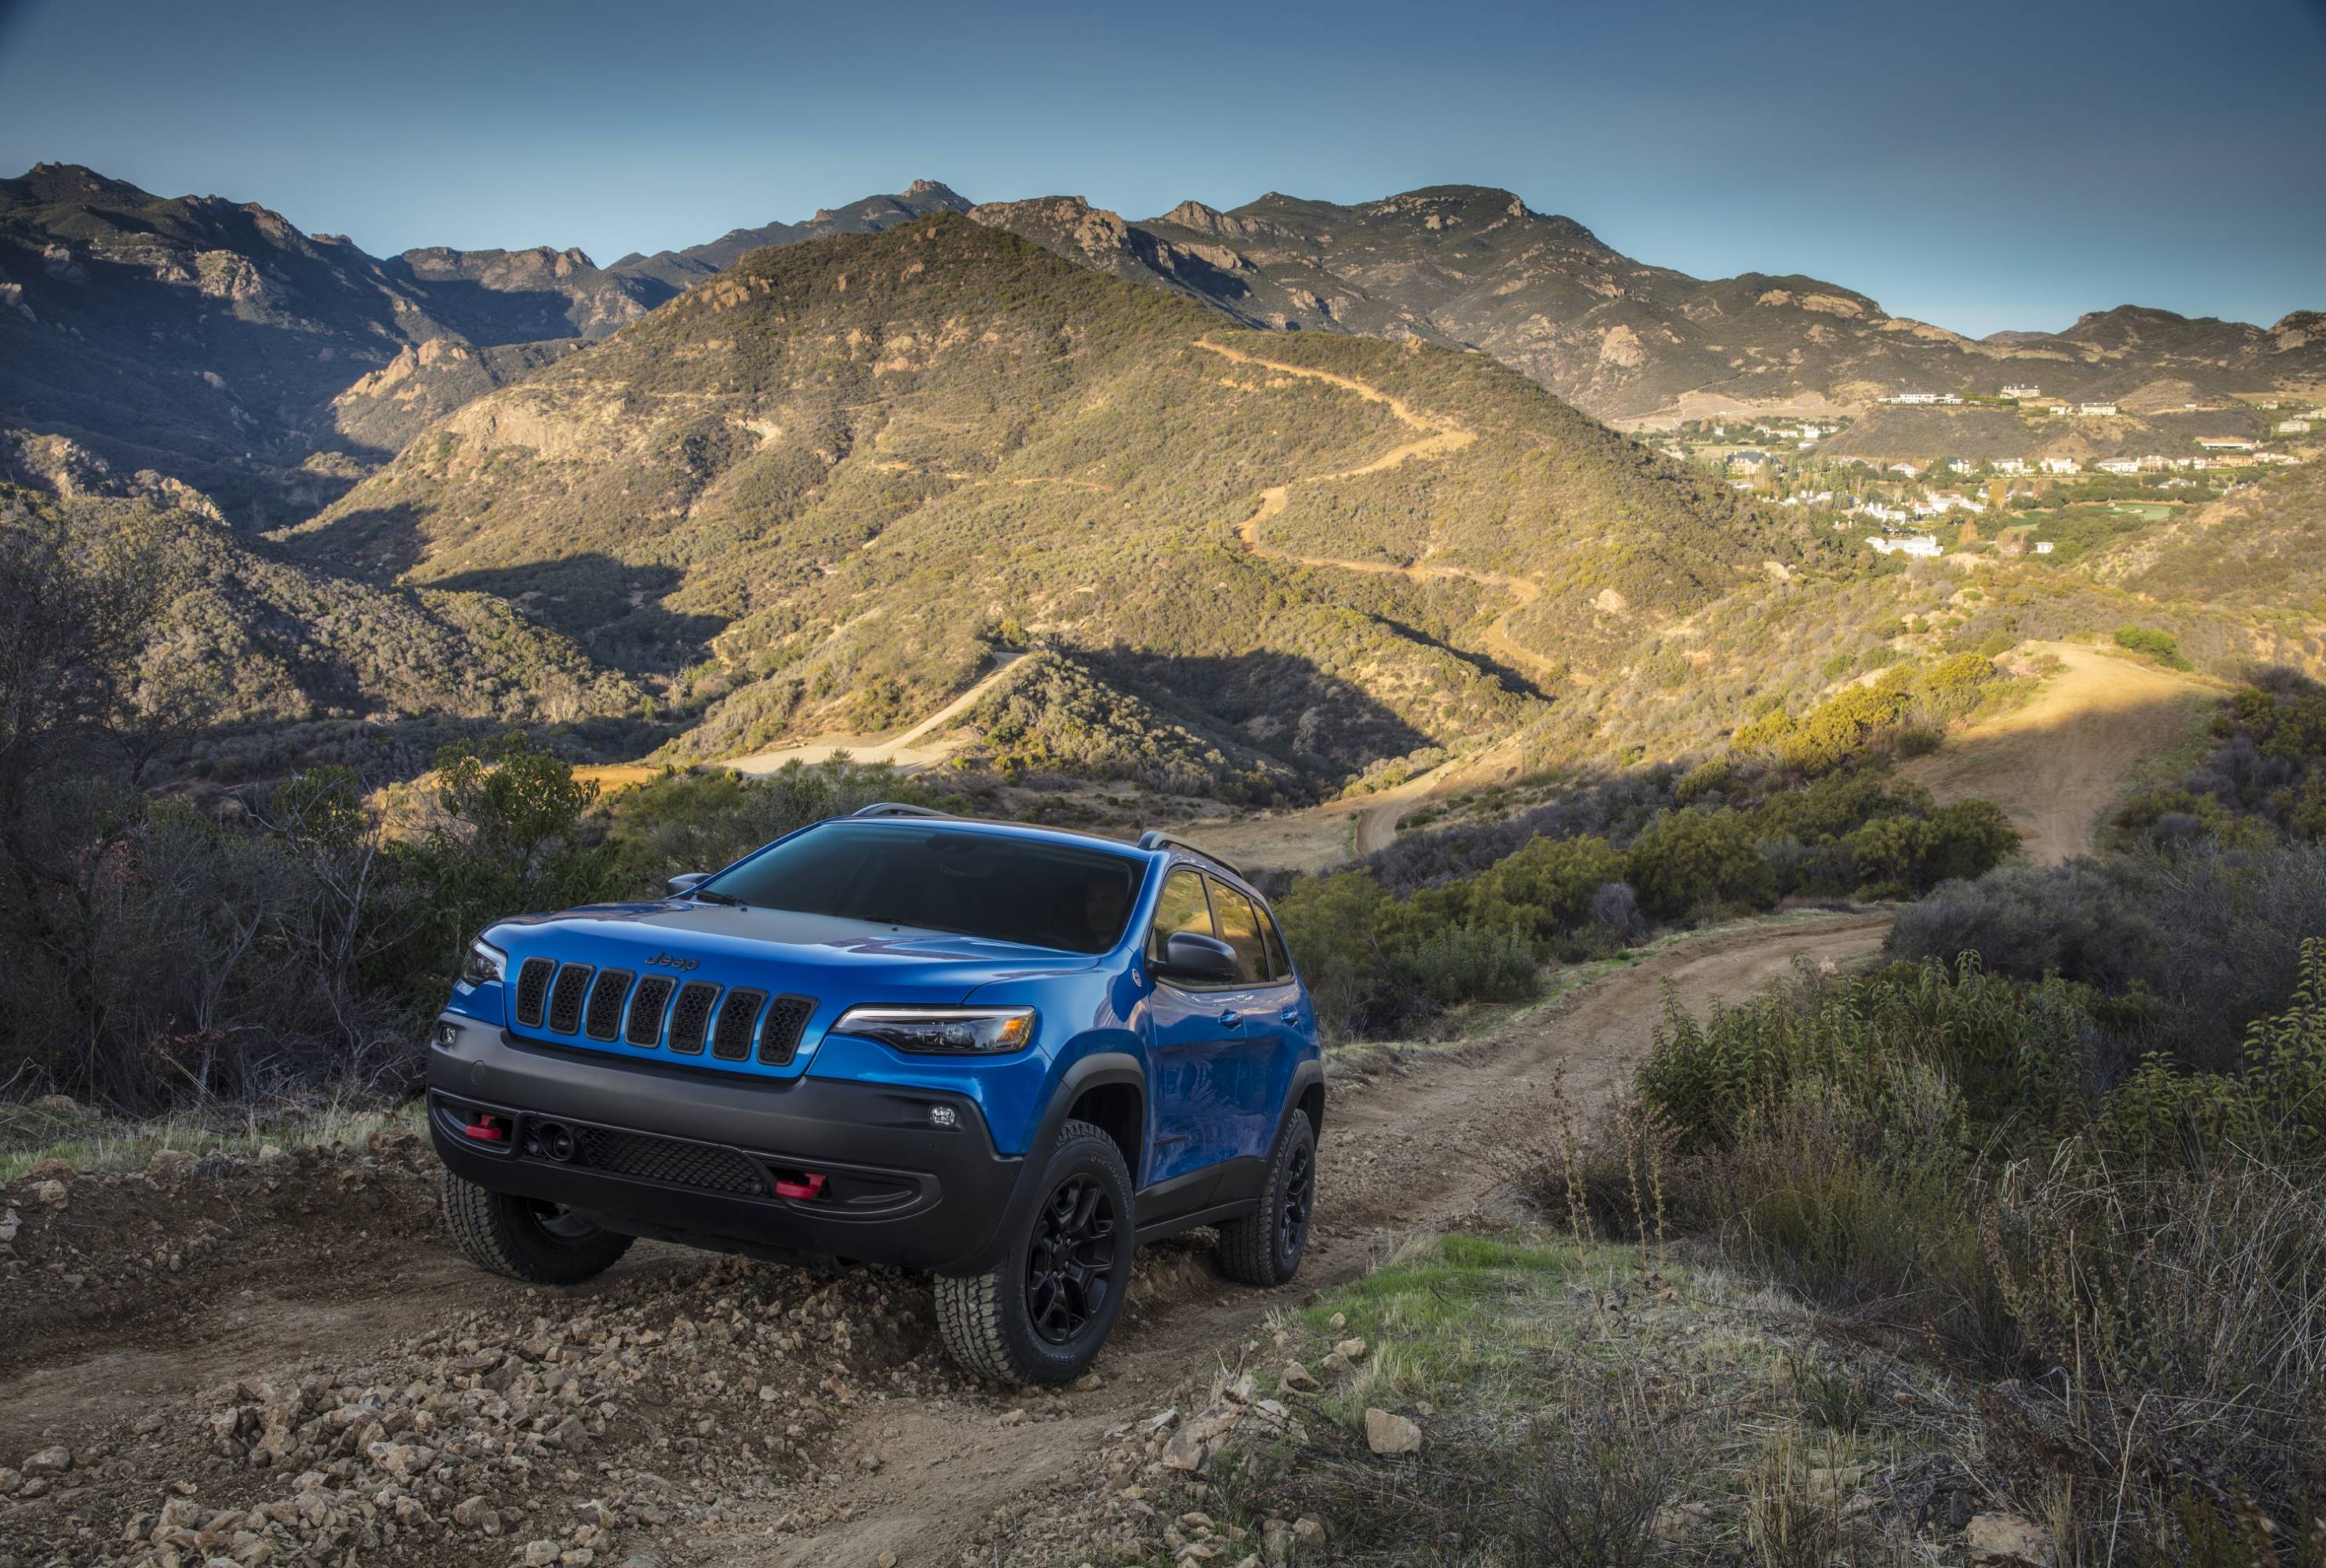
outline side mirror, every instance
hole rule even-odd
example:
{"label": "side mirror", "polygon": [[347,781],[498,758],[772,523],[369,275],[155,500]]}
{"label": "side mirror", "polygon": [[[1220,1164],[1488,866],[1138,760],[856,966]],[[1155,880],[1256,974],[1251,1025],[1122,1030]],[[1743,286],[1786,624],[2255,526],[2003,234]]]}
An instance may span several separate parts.
{"label": "side mirror", "polygon": [[1236,981],[1242,972],[1234,950],[1223,941],[1193,932],[1174,932],[1167,939],[1163,960],[1153,967],[1166,977],[1204,983]]}
{"label": "side mirror", "polygon": [[668,895],[675,897],[690,893],[697,886],[710,878],[712,873],[689,872],[671,877],[666,881],[665,886]]}

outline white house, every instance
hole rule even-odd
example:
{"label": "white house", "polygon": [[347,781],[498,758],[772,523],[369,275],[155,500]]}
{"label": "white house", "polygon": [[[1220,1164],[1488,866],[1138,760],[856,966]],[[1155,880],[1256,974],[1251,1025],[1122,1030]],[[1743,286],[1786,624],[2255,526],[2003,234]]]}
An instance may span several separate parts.
{"label": "white house", "polygon": [[2100,459],[2095,466],[2101,472],[2121,475],[2133,475],[2140,472],[2140,465],[2136,459],[2120,458]]}
{"label": "white house", "polygon": [[1939,394],[1912,391],[1900,393],[1878,400],[1884,403],[1903,405],[1924,405],[1936,404],[1941,401]]}
{"label": "white house", "polygon": [[2042,395],[2040,387],[2033,385],[2014,385],[2003,386],[2000,396],[2012,399],[2033,400]]}
{"label": "white house", "polygon": [[1956,473],[1968,473],[1973,471],[1974,465],[1963,459],[1948,459],[1944,465],[1949,471]]}
{"label": "white house", "polygon": [[2077,413],[2081,416],[2101,417],[2117,415],[2117,406],[2114,402],[2084,402],[2078,405]]}
{"label": "white house", "polygon": [[2024,459],[2008,458],[1995,460],[1993,467],[1996,474],[2012,475],[2023,475],[2031,471],[2028,464]]}
{"label": "white house", "polygon": [[2206,451],[2233,451],[2248,452],[2256,450],[2258,442],[2246,438],[2224,435],[2220,436],[2200,436],[2196,443]]}
{"label": "white house", "polygon": [[1898,537],[1871,536],[1866,540],[1877,552],[1885,554],[1896,552],[1916,557],[1933,558],[1940,554],[1941,548],[1936,537],[1929,534],[1913,534]]}
{"label": "white house", "polygon": [[1918,478],[1923,472],[1924,469],[1910,462],[1901,461],[1887,465],[1887,471],[1909,478]]}
{"label": "white house", "polygon": [[2055,547],[2053,542],[2043,541],[2034,543],[2034,553],[2041,555],[2047,555],[2053,552]]}
{"label": "white house", "polygon": [[2070,458],[2044,458],[2039,466],[2043,473],[2055,475],[2070,475],[2081,472],[2080,463]]}
{"label": "white house", "polygon": [[2312,421],[2306,418],[2293,418],[2280,421],[2275,428],[2277,434],[2307,434],[2312,430]]}

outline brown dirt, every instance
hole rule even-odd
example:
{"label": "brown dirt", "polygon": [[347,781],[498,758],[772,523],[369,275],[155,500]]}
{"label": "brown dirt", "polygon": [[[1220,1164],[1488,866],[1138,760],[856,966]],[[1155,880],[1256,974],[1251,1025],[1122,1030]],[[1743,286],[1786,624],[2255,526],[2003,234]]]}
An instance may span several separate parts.
{"label": "brown dirt", "polygon": [[[124,1524],[173,1497],[186,1542],[210,1518],[221,1541],[251,1508],[297,1517],[292,1499],[341,1510],[278,1532],[277,1561],[507,1562],[526,1541],[581,1542],[600,1563],[869,1563],[888,1550],[907,1564],[1030,1560],[1104,1473],[1110,1435],[1205,1393],[1217,1372],[1257,1352],[1267,1315],[1368,1268],[1402,1233],[1479,1211],[1541,1130],[1540,1099],[1561,1072],[1569,1103],[1588,1109],[1627,1083],[1669,997],[1693,1009],[1747,994],[1797,962],[1850,962],[1878,948],[1889,917],[1866,914],[1763,923],[1695,937],[1511,1020],[1469,1045],[1337,1059],[1320,1169],[1320,1230],[1299,1283],[1259,1293],[1218,1279],[1200,1235],[1143,1252],[1130,1307],[1099,1367],[1100,1387],[1056,1394],[999,1388],[961,1377],[941,1355],[924,1290],[892,1274],[839,1281],[643,1244],[599,1282],[569,1291],[531,1291],[472,1271],[451,1254],[433,1215],[427,1155],[405,1142],[144,1177],[72,1178],[63,1209],[42,1203],[32,1177],[0,1194],[23,1222],[5,1257],[7,1308],[0,1363],[0,1468],[62,1443],[79,1461],[44,1497],[0,1501],[0,1562],[141,1562],[168,1516],[126,1544]],[[442,1445],[431,1471],[406,1482],[412,1522],[398,1535],[365,1511],[399,1444],[424,1431]],[[304,1388],[305,1448],[261,1467],[263,1400],[284,1387]],[[494,1532],[451,1523],[452,1505],[475,1497]]]}
{"label": "brown dirt", "polygon": [[2062,666],[2031,703],[1950,739],[1943,752],[1909,765],[1905,775],[1930,788],[1940,803],[1980,796],[2001,805],[2020,829],[2027,856],[2041,864],[2054,864],[2093,849],[2106,818],[2154,760],[2183,747],[2197,733],[2218,688],[2200,680],[2074,643],[2035,643],[2021,652],[2055,656]]}

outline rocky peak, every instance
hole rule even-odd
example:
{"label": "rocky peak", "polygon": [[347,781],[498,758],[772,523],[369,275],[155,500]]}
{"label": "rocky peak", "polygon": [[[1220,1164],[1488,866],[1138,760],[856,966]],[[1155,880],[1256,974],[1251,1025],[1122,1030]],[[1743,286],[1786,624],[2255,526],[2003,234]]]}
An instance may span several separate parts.
{"label": "rocky peak", "polygon": [[901,194],[907,202],[926,200],[965,203],[965,199],[944,182],[923,179],[915,179]]}

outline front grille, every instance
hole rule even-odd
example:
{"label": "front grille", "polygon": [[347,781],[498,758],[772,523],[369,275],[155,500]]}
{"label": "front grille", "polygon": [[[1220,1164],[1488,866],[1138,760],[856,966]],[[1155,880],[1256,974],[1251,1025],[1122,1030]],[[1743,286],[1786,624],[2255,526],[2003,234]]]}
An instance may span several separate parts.
{"label": "front grille", "polygon": [[584,1031],[591,1038],[610,1042],[617,1038],[622,1021],[622,1004],[634,976],[628,970],[607,970],[600,971],[590,993],[584,1018]]}
{"label": "front grille", "polygon": [[712,1039],[712,1054],[721,1060],[743,1061],[750,1054],[752,1028],[767,993],[757,989],[730,988],[721,1005]]}
{"label": "front grille", "polygon": [[631,1001],[625,1035],[626,1041],[631,1045],[650,1049],[657,1047],[661,1042],[664,1012],[676,982],[665,977],[649,976],[640,981]]}
{"label": "front grille", "polygon": [[802,1035],[815,1006],[815,999],[794,995],[781,995],[775,999],[761,1027],[757,1059],[763,1064],[784,1065],[792,1062]]}
{"label": "front grille", "polygon": [[734,1150],[716,1146],[605,1128],[576,1127],[576,1163],[615,1174],[733,1194],[762,1195],[767,1190],[758,1168]]}
{"label": "front grille", "polygon": [[710,982],[689,981],[681,989],[671,1018],[669,1047],[674,1053],[699,1054],[703,1048],[705,1030],[719,988]]}
{"label": "front grille", "polygon": [[536,957],[526,960],[520,967],[516,988],[516,1015],[518,1024],[529,1027],[538,1027],[542,1022],[552,976],[557,965],[551,959]]}
{"label": "front grille", "polygon": [[582,1013],[593,968],[588,965],[568,964],[561,967],[551,993],[548,1009],[547,1025],[551,1032],[560,1034],[575,1034],[580,1026]]}

